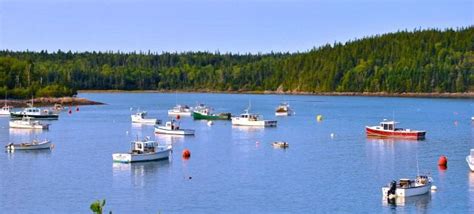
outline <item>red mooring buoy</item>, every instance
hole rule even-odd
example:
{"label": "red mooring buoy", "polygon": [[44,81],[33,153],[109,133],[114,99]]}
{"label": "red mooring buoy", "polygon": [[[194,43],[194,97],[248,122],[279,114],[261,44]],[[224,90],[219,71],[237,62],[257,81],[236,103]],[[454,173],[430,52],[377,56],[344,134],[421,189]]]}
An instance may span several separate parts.
{"label": "red mooring buoy", "polygon": [[186,159],[190,158],[191,154],[189,150],[188,149],[184,149],[186,150],[183,150],[182,157]]}
{"label": "red mooring buoy", "polygon": [[448,161],[446,156],[442,155],[442,157],[441,155],[438,161],[438,165],[441,166],[445,166],[446,168],[447,164]]}

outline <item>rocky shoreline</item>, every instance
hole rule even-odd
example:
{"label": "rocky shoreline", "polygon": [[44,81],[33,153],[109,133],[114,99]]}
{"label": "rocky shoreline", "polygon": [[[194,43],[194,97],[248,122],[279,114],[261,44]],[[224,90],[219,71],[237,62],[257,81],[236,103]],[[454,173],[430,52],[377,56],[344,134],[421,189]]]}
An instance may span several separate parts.
{"label": "rocky shoreline", "polygon": [[360,96],[383,97],[408,97],[431,98],[451,98],[474,99],[474,92],[456,93],[398,93],[376,92],[305,92],[289,91],[285,92],[279,91],[226,91],[200,90],[134,90],[130,91],[124,90],[80,90],[79,93],[216,93],[239,94],[271,94],[294,95],[305,95],[328,96]]}
{"label": "rocky shoreline", "polygon": [[[41,98],[37,98],[33,99],[34,106],[52,106],[55,104],[60,104],[64,106],[64,107],[68,106],[89,105],[103,105],[104,103],[89,100],[85,98],[71,97],[51,98],[47,98],[43,97]],[[25,107],[33,100],[30,99],[26,100],[7,100],[7,105],[15,107]]]}

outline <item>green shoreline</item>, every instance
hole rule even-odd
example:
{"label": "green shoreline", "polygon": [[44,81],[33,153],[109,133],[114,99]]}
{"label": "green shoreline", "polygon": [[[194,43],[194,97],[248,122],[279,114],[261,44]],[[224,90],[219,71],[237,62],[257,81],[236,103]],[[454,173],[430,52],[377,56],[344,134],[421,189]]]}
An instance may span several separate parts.
{"label": "green shoreline", "polygon": [[402,97],[425,98],[453,98],[474,99],[474,92],[458,93],[398,93],[376,92],[289,92],[267,91],[224,91],[202,90],[78,90],[78,93],[211,93],[234,94],[256,94],[279,95],[302,95],[325,96],[353,96],[376,97]]}

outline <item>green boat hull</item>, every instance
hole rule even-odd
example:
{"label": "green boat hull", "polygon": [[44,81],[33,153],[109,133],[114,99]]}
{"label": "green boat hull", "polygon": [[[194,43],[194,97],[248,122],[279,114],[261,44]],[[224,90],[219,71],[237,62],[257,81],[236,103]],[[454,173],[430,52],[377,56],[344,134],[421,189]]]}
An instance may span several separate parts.
{"label": "green boat hull", "polygon": [[195,120],[230,120],[231,118],[231,114],[229,113],[211,114],[213,115],[205,115],[194,111],[192,115]]}

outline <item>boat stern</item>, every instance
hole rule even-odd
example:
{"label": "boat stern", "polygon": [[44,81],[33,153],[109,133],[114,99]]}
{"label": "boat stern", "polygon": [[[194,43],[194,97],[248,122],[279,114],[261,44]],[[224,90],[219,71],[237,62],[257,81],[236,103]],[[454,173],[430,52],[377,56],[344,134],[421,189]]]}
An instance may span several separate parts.
{"label": "boat stern", "polygon": [[116,153],[111,156],[113,156],[113,160],[114,162],[125,163],[129,163],[133,160],[131,160],[131,155],[126,153]]}

